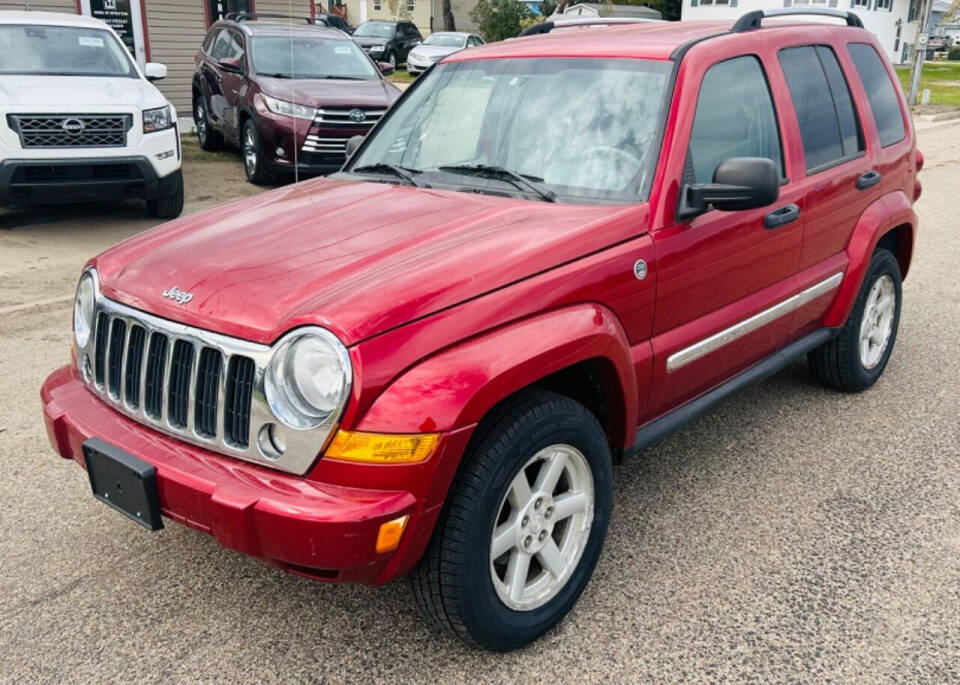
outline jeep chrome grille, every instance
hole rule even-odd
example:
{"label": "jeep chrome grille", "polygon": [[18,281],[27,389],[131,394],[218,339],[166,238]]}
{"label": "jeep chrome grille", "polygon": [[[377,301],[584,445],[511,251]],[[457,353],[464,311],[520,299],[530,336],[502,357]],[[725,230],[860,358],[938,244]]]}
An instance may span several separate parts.
{"label": "jeep chrome grille", "polygon": [[132,124],[132,116],[128,114],[88,114],[26,115],[8,114],[8,126],[19,134],[21,146],[25,148],[50,147],[119,147],[126,145],[126,136]]}
{"label": "jeep chrome grille", "polygon": [[[278,422],[268,407],[263,388],[263,376],[273,351],[270,347],[202,330],[150,315],[105,298],[98,291],[95,304],[94,327],[86,347],[76,351],[81,375],[89,389],[113,408],[147,426],[214,451],[302,475],[310,468],[336,424],[334,420],[313,430],[293,430]],[[286,448],[278,455],[277,443]],[[266,446],[261,435],[270,436]]]}

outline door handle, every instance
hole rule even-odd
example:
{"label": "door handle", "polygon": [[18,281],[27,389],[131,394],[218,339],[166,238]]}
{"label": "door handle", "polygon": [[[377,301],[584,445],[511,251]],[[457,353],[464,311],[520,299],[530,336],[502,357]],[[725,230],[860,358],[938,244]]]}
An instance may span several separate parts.
{"label": "door handle", "polygon": [[766,215],[764,222],[765,228],[770,229],[778,228],[795,220],[800,217],[800,209],[798,205],[791,203],[775,210]]}
{"label": "door handle", "polygon": [[863,190],[871,187],[879,183],[882,177],[881,173],[875,170],[870,170],[859,177],[856,182],[856,186],[858,190]]}

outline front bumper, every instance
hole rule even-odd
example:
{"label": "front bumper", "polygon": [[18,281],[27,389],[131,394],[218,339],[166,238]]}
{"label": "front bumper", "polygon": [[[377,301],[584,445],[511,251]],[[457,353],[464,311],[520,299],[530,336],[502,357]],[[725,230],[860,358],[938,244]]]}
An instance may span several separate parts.
{"label": "front bumper", "polygon": [[[156,467],[160,510],[165,517],[211,535],[224,546],[312,578],[325,581],[379,583],[410,570],[427,544],[446,489],[436,487],[450,478],[457,460],[445,459],[445,455],[460,455],[470,432],[447,434],[432,457],[408,475],[409,489],[358,488],[286,474],[213,453],[159,433],[116,412],[87,390],[70,365],[53,372],[41,390],[46,428],[51,444],[61,456],[84,464],[81,446],[88,437],[99,437]],[[378,555],[375,546],[380,524],[404,515],[411,517],[398,550]],[[376,465],[370,483],[383,482],[386,467]],[[336,473],[352,466],[342,462],[327,465],[326,473]]]}
{"label": "front bumper", "polygon": [[79,158],[59,159],[7,159],[0,162],[0,206],[66,203],[130,198],[149,199],[167,197],[175,191],[182,178],[179,168],[162,177],[158,176],[151,162],[144,157],[128,157]]}

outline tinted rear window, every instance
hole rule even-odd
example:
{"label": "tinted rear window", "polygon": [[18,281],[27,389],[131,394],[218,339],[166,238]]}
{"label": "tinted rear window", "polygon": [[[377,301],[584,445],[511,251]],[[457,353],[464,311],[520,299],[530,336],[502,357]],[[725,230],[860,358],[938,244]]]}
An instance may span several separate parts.
{"label": "tinted rear window", "polygon": [[883,147],[903,140],[905,136],[904,123],[898,97],[888,73],[875,49],[871,45],[855,43],[849,45],[849,51],[868,97],[870,108],[877,128],[879,141]]}
{"label": "tinted rear window", "polygon": [[848,87],[833,51],[826,46],[803,46],[784,49],[779,52],[779,59],[786,78],[797,117],[803,144],[806,168],[810,171],[832,164],[857,154],[863,149],[859,128]]}

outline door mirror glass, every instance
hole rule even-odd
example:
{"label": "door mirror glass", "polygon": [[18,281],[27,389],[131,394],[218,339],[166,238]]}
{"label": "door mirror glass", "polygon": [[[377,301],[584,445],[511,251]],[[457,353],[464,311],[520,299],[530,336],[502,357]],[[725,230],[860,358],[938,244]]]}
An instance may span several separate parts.
{"label": "door mirror glass", "polygon": [[364,140],[364,136],[360,135],[355,135],[348,139],[345,147],[347,160],[349,160],[353,154],[359,147]]}
{"label": "door mirror glass", "polygon": [[233,73],[242,73],[242,57],[226,57],[218,60],[218,65],[225,71]]}
{"label": "door mirror glass", "polygon": [[163,79],[167,76],[167,68],[164,64],[152,62],[148,62],[145,64],[144,73],[146,78],[150,81],[157,81]]}
{"label": "door mirror glass", "polygon": [[684,186],[681,193],[681,200],[678,216],[681,220],[693,218],[711,208],[723,211],[738,211],[767,206],[777,201],[779,194],[779,171],[775,162],[769,158],[749,157],[738,157],[728,159],[720,163],[715,170],[712,183],[689,184]]}

